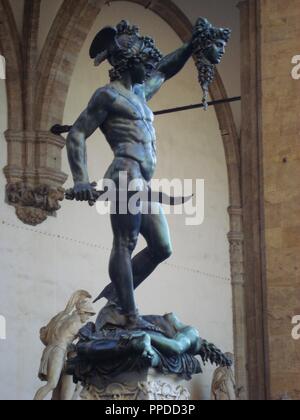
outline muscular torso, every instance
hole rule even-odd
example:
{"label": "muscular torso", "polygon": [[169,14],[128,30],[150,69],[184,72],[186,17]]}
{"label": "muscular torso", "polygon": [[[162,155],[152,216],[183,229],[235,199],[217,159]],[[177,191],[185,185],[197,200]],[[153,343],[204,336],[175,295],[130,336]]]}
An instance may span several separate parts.
{"label": "muscular torso", "polygon": [[141,169],[142,176],[148,181],[152,178],[155,170],[157,161],[156,146],[156,134],[153,126],[154,116],[151,110],[147,105],[145,100],[138,90],[131,92],[123,88],[117,87],[112,84],[106,88],[113,96],[113,101],[110,106],[108,114],[104,122],[100,127],[112,149],[116,158],[129,158],[138,162]]}
{"label": "muscular torso", "polygon": [[67,315],[62,315],[60,319],[55,319],[54,322],[49,324],[48,329],[48,340],[50,345],[56,345],[63,349],[67,349],[70,344],[74,341],[75,337],[81,326],[79,318],[75,315]]}

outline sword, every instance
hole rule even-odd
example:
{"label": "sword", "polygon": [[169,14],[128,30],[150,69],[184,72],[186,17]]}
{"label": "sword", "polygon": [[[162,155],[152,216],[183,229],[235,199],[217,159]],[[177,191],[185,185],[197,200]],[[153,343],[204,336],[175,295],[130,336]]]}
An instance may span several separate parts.
{"label": "sword", "polygon": [[[185,197],[177,197],[169,196],[168,194],[161,192],[152,191],[150,187],[146,190],[142,191],[134,191],[136,192],[129,191],[128,194],[129,197],[134,195],[138,193],[144,194],[146,199],[142,201],[144,201],[166,205],[173,206],[182,205],[189,201],[193,198],[193,195]],[[96,190],[97,184],[94,182],[90,184],[92,190],[93,200],[89,200],[88,202],[90,206],[94,206],[97,201],[101,201],[105,202],[110,201],[107,196],[108,189],[104,190]],[[65,195],[66,200],[74,201],[76,198],[74,188],[66,190]]]}

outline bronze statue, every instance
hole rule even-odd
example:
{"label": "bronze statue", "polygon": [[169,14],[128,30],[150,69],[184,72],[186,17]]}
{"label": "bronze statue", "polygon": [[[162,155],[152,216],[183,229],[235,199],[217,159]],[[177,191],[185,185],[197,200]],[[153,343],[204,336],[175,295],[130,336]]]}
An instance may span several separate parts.
{"label": "bronze statue", "polygon": [[[206,103],[208,87],[213,78],[213,67],[220,62],[230,35],[230,30],[215,28],[205,19],[200,18],[197,22],[192,39],[176,51],[164,57],[156,47],[153,39],[141,36],[138,28],[125,21],[120,22],[116,28],[108,27],[101,30],[95,38],[90,49],[90,55],[97,66],[107,59],[112,66],[110,77],[111,81],[108,85],[97,90],[85,110],[72,127],[65,127],[65,132],[70,130],[67,140],[68,157],[75,184],[71,198],[81,201],[94,202],[95,192],[88,175],[86,147],[86,140],[99,128],[105,136],[114,154],[114,159],[104,178],[115,182],[118,190],[121,189],[119,176],[122,172],[127,174],[127,183],[137,179],[141,182],[143,190],[147,191],[155,170],[157,161],[156,152],[156,136],[153,124],[153,114],[147,103],[159,90],[163,84],[178,73],[195,52],[200,80],[204,93],[204,103]],[[127,330],[142,330],[149,327],[149,322],[138,315],[134,296],[134,291],[160,264],[171,256],[172,248],[168,223],[159,202],[150,204],[156,209],[148,214],[123,214],[120,210],[120,202],[116,202],[116,214],[110,215],[114,238],[109,267],[111,283],[99,296],[118,302],[122,309]],[[140,234],[147,240],[147,247],[132,260],[132,255]],[[56,132],[63,132],[64,128],[56,127]]]}
{"label": "bronze statue", "polygon": [[100,311],[96,324],[89,323],[79,331],[79,341],[76,347],[77,353],[76,357],[68,359],[68,373],[74,377],[75,381],[85,384],[97,377],[113,379],[120,374],[146,370],[153,367],[159,373],[177,375],[189,380],[196,374],[202,373],[201,365],[196,356],[200,356],[204,365],[208,362],[223,367],[230,367],[232,363],[230,359],[225,355],[214,345],[201,338],[199,333],[196,329],[181,322],[175,314],[167,314],[163,316],[144,316],[143,320],[151,325],[155,325],[157,330],[148,329],[133,331],[123,328],[123,316],[116,304],[109,303]]}

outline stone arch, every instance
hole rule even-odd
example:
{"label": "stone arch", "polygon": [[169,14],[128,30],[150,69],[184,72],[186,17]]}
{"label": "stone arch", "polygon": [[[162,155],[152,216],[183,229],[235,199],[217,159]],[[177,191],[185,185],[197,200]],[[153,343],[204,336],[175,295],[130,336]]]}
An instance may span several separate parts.
{"label": "stone arch", "polygon": [[24,141],[24,120],[23,85],[22,52],[22,48],[15,20],[8,0],[0,0],[0,52],[5,57],[6,69],[6,91],[8,119],[7,124],[8,128],[5,133],[5,137],[7,142],[7,166],[3,169],[8,182],[17,182],[21,180],[23,176],[23,153],[15,153],[16,150],[23,151]]}
{"label": "stone arch", "polygon": [[8,129],[16,131],[22,131],[23,127],[23,111],[22,88],[22,62],[21,45],[14,17],[8,0],[0,0],[0,49],[3,56],[5,57],[7,70],[6,73],[6,81],[8,113]]}
{"label": "stone arch", "polygon": [[[52,137],[48,130],[52,124],[62,122],[65,104],[71,79],[79,53],[92,26],[103,5],[107,4],[107,0],[64,0],[49,33],[38,63],[36,71],[37,78],[35,104],[35,124],[36,134],[41,144],[49,143],[56,146],[59,151],[62,146],[57,139]],[[230,104],[220,104],[215,107],[225,150],[229,182],[229,193],[230,201],[229,212],[231,229],[229,235],[233,298],[234,328],[236,367],[237,386],[240,390],[240,398],[247,398],[248,383],[247,378],[247,362],[244,282],[243,241],[241,185],[241,181],[239,140],[233,118]],[[110,0],[110,2],[117,1],[129,1],[140,5],[150,10],[166,21],[175,32],[183,41],[187,41],[191,36],[192,24],[177,6],[170,0]],[[218,71],[215,80],[211,87],[210,92],[212,99],[227,98],[226,90]],[[16,111],[15,104],[13,99],[17,89],[12,87],[8,94],[10,106],[9,116],[12,126],[13,120],[13,115]],[[59,184],[63,183],[65,179],[62,173],[58,175],[53,172],[42,173],[43,179],[50,178]],[[15,36],[8,41],[10,46],[15,45],[15,51],[19,50]],[[22,118],[23,112],[20,101],[17,106],[19,118]],[[0,0],[0,12],[8,0]],[[17,65],[19,58],[13,56],[11,60]],[[20,128],[23,123],[18,121]],[[21,70],[19,65],[16,70]]]}

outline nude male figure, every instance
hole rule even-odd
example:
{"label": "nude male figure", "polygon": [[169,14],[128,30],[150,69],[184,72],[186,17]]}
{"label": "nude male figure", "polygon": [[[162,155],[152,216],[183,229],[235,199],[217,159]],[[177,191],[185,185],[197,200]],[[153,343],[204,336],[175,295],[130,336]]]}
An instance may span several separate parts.
{"label": "nude male figure", "polygon": [[[153,125],[154,117],[147,103],[159,90],[164,83],[175,75],[182,69],[193,54],[193,40],[164,58],[156,48],[152,39],[140,35],[137,28],[123,21],[115,28],[106,28],[97,35],[91,47],[91,56],[98,64],[107,59],[113,67],[110,73],[111,83],[95,92],[86,109],[73,126],[67,138],[67,147],[70,166],[73,174],[75,199],[79,201],[93,201],[93,193],[87,169],[86,140],[99,128],[105,136],[114,154],[114,160],[106,173],[105,178],[114,181],[118,189],[120,172],[127,173],[128,182],[138,179],[147,187],[154,174],[157,162],[156,143],[156,133]],[[154,205],[159,206],[153,214],[122,214],[118,211],[110,216],[114,238],[109,268],[109,272],[112,284],[106,289],[103,295],[109,299],[117,299],[123,311],[128,329],[143,329],[147,322],[139,316],[135,302],[134,291],[160,264],[172,255],[172,247],[167,220],[159,204]],[[213,64],[219,63],[225,51],[226,41],[220,35],[207,50],[207,60]],[[148,247],[132,259],[132,254],[136,247],[140,233],[146,240]]]}

